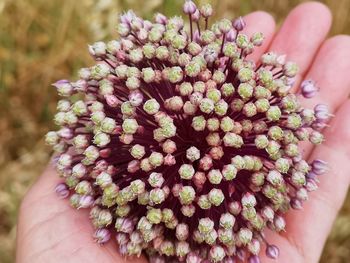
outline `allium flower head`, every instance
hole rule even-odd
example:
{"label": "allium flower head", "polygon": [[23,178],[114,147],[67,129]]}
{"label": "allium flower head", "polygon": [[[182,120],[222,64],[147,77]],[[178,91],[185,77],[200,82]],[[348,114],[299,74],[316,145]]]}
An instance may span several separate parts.
{"label": "allium flower head", "polygon": [[89,46],[89,51],[96,61],[96,65],[79,70],[80,79],[74,82],[62,80],[53,84],[63,99],[59,101],[54,121],[60,128],[47,134],[46,140],[58,154],[56,165],[58,173],[65,180],[55,188],[60,197],[70,197],[71,205],[78,209],[90,209],[90,218],[96,230],[93,236],[101,245],[114,236],[119,244],[120,252],[125,255],[139,255],[145,251],[151,262],[164,262],[168,260],[194,262],[206,260],[213,262],[233,262],[237,259],[258,263],[260,251],[266,250],[267,257],[277,258],[280,250],[263,237],[264,229],[269,228],[277,232],[284,231],[286,223],[283,216],[290,208],[299,209],[308,198],[308,192],[317,189],[317,177],[328,169],[325,162],[317,160],[309,164],[302,157],[302,153],[298,145],[300,141],[309,141],[314,144],[322,144],[323,136],[320,130],[331,115],[325,105],[317,105],[314,110],[302,108],[297,96],[313,97],[318,90],[312,80],[303,82],[301,93],[296,95],[289,92],[299,67],[282,56],[272,52],[264,54],[258,63],[249,60],[249,55],[263,42],[263,35],[259,32],[249,36],[241,32],[246,25],[242,17],[234,20],[223,19],[210,25],[208,21],[213,11],[209,4],[198,8],[191,0],[186,0],[183,9],[191,24],[187,31],[183,18],[177,16],[169,18],[158,13],[153,23],[139,17],[131,10],[122,15],[118,27],[120,38],[106,43],[98,42]]}

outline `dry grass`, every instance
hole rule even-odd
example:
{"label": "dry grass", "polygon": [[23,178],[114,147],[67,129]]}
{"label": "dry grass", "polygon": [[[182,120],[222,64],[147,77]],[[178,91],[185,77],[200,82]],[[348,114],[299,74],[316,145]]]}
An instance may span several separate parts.
{"label": "dry grass", "polygon": [[[133,8],[148,18],[155,9],[170,15],[180,9],[181,1],[175,0],[146,0],[141,7],[138,0],[83,0],[79,1],[61,0],[0,0],[0,164],[0,262],[7,263],[14,261],[15,226],[19,202],[28,187],[39,174],[47,162],[49,155],[48,149],[43,146],[42,136],[52,125],[51,118],[55,110],[56,95],[50,85],[55,80],[66,77],[73,76],[78,68],[91,62],[84,47],[93,40],[110,38],[117,13],[128,8]],[[295,0],[212,0],[221,17],[225,15],[232,17],[253,10],[261,9],[271,12],[279,22],[293,7],[303,1]],[[332,263],[348,262],[350,255],[350,203],[347,202],[337,220],[327,243],[322,261]],[[350,29],[350,0],[323,0],[332,10],[335,17],[332,34],[349,33]]]}

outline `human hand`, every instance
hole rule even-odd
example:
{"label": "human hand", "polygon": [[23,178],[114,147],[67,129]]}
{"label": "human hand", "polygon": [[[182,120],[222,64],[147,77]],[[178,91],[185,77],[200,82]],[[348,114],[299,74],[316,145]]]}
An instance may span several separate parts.
{"label": "human hand", "polygon": [[[322,5],[318,3],[307,3],[299,6],[290,13],[279,32],[275,35],[275,24],[270,15],[262,12],[257,12],[247,15],[245,19],[248,25],[247,31],[252,32],[262,31],[266,38],[263,46],[257,49],[251,58],[256,59],[260,57],[262,53],[269,49],[287,55],[288,59],[298,63],[301,70],[295,86],[299,84],[301,79],[313,79],[321,89],[314,99],[308,101],[303,100],[305,106],[315,105],[320,102],[327,104],[336,116],[325,131],[326,141],[314,150],[309,146],[303,146],[306,156],[310,156],[310,160],[317,158],[327,161],[330,166],[330,171],[321,178],[320,189],[306,202],[303,211],[291,211],[288,215],[286,232],[281,236],[267,231],[268,239],[271,243],[279,245],[280,251],[279,262],[305,262],[309,263],[318,262],[323,246],[339,208],[343,201],[349,185],[350,179],[348,175],[350,151],[346,143],[350,138],[350,104],[348,97],[350,86],[350,75],[347,71],[350,67],[350,38],[346,36],[338,36],[325,40],[327,34],[331,24],[331,16],[328,10]],[[54,192],[55,185],[60,181],[52,168],[48,168],[26,196],[21,207],[18,225],[17,263],[36,262],[129,262],[147,262],[144,258],[126,260],[117,253],[117,245],[113,241],[101,247],[96,244],[91,237],[93,230],[86,211],[76,211],[70,207],[67,201],[58,199]],[[268,258],[262,257],[262,262],[269,262]]]}

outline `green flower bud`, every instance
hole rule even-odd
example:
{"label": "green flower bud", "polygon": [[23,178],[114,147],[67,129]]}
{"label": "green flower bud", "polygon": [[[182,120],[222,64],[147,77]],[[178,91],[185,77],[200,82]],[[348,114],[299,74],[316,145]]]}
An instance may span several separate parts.
{"label": "green flower bud", "polygon": [[139,126],[136,120],[137,119],[125,119],[123,122],[122,127],[123,131],[127,134],[134,134],[136,133],[138,128],[139,128]]}
{"label": "green flower bud", "polygon": [[237,46],[242,49],[246,48],[247,47],[249,43],[249,39],[247,35],[240,33],[237,35],[236,42]]}
{"label": "green flower bud", "polygon": [[152,208],[147,211],[147,215],[146,217],[148,221],[152,224],[159,224],[161,222],[162,218],[162,213],[160,209],[159,209]]}
{"label": "green flower bud", "polygon": [[165,198],[165,194],[163,190],[159,188],[155,188],[150,191],[149,198],[152,203],[157,204],[162,204],[160,203],[164,202]]}
{"label": "green flower bud", "polygon": [[206,209],[210,209],[211,208],[211,204],[207,195],[201,195],[198,199],[197,203],[200,208],[206,210]]}
{"label": "green flower bud", "polygon": [[250,84],[246,83],[241,83],[238,88],[238,93],[241,97],[243,100],[247,100],[251,98],[253,94],[254,89]]}
{"label": "green flower bud", "polygon": [[179,169],[179,174],[182,179],[188,180],[192,179],[193,175],[194,175],[195,171],[192,165],[188,164],[182,164]]}
{"label": "green flower bud", "polygon": [[213,190],[212,188],[208,194],[209,201],[215,206],[219,206],[223,201],[224,200],[224,196],[222,190],[220,189],[216,189],[214,188]]}
{"label": "green flower bud", "polygon": [[236,44],[232,42],[229,42],[225,43],[223,50],[224,55],[228,57],[233,59],[234,58],[238,58],[239,56],[239,51]]}
{"label": "green flower bud", "polygon": [[252,69],[248,68],[241,68],[238,72],[237,76],[241,83],[242,82],[247,82],[251,80],[254,76],[254,71]]}
{"label": "green flower bud", "polygon": [[234,133],[228,132],[227,132],[223,138],[224,144],[227,147],[241,148],[244,142],[242,137]]}
{"label": "green flower bud", "polygon": [[183,186],[179,193],[179,199],[181,203],[181,204],[186,205],[190,204],[194,201],[195,197],[195,190],[190,186]]}
{"label": "green flower bud", "polygon": [[268,131],[268,136],[272,139],[276,141],[282,140],[283,138],[284,133],[282,129],[278,126],[271,126]]}
{"label": "green flower bud", "polygon": [[277,106],[271,106],[266,113],[266,117],[267,117],[269,121],[278,121],[281,117],[282,114],[280,108]]}

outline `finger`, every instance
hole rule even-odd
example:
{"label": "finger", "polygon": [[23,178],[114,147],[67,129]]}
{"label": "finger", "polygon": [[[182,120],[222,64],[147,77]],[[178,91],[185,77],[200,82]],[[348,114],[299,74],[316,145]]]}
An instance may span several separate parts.
{"label": "finger", "polygon": [[310,199],[305,203],[303,211],[291,211],[287,218],[287,227],[286,234],[289,241],[297,247],[305,259],[304,262],[318,262],[323,246],[332,226],[334,220],[345,198],[349,186],[350,180],[349,172],[350,168],[350,147],[346,142],[350,142],[350,118],[349,114],[350,108],[350,102],[348,99],[337,112],[336,116],[331,123],[331,127],[325,131],[326,140],[325,143],[316,148],[312,154],[311,159],[320,159],[326,161],[330,167],[330,171],[320,178],[320,182],[319,189],[314,193],[310,194]]}
{"label": "finger", "polygon": [[[26,228],[29,229],[33,226],[39,224],[45,215],[50,214],[56,214],[69,208],[67,204],[67,200],[59,199],[55,193],[55,188],[58,183],[63,180],[57,176],[57,174],[52,166],[49,166],[38,179],[30,189],[25,196],[21,204],[20,211],[20,219],[25,213],[26,220],[22,223],[25,223]],[[19,232],[23,235],[23,230]],[[23,225],[19,224],[19,228]]]}
{"label": "finger", "polygon": [[328,8],[323,4],[316,2],[309,2],[297,6],[288,16],[276,36],[271,45],[270,50],[279,54],[283,54],[287,55],[287,59],[295,62],[299,65],[300,69],[298,76],[296,80],[296,85],[300,80],[300,76],[304,75],[309,67],[319,47],[324,40],[328,33],[331,25],[331,14]]}
{"label": "finger", "polygon": [[256,47],[251,55],[248,56],[248,58],[254,61],[258,61],[261,56],[268,48],[274,36],[275,30],[276,25],[273,17],[269,14],[265,12],[261,11],[257,11],[249,14],[244,17],[244,21],[246,22],[246,27],[243,32],[249,36],[253,34],[258,32],[263,33],[264,37],[264,42],[260,47]]}
{"label": "finger", "polygon": [[[316,104],[320,103],[328,105],[330,109],[330,111],[334,113],[337,109],[347,98],[350,91],[350,73],[349,75],[350,60],[346,58],[350,57],[350,36],[336,36],[328,40],[323,44],[314,61],[310,70],[304,79],[311,79],[315,81],[320,89],[317,95],[311,99],[301,99],[302,105],[307,108],[313,108]],[[306,157],[312,149],[312,145],[306,143],[303,148]]]}

